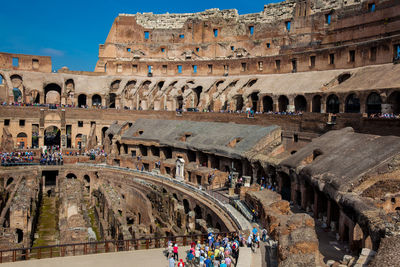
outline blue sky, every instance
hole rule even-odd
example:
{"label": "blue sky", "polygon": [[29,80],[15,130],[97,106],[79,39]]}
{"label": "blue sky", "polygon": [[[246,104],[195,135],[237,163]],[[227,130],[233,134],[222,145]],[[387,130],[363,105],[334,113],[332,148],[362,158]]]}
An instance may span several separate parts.
{"label": "blue sky", "polygon": [[253,1],[223,0],[208,1],[160,0],[155,1],[109,0],[96,1],[88,0],[71,0],[67,1],[55,0],[51,1],[47,0],[22,0],[18,1],[5,1],[2,5],[0,11],[0,52],[42,55],[52,56],[53,70],[66,66],[73,70],[93,71],[98,57],[98,45],[104,43],[115,17],[120,13],[127,13],[134,14],[138,12],[169,13],[197,12],[212,8],[226,9],[235,8],[242,14],[261,12],[265,3],[280,2],[280,0]]}

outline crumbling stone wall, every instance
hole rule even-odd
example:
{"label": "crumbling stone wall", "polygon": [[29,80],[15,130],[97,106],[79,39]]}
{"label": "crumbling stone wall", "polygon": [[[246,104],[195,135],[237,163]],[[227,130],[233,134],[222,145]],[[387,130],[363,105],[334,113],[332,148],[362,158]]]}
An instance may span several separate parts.
{"label": "crumbling stone wall", "polygon": [[299,214],[294,214],[290,211],[289,202],[282,200],[280,195],[270,190],[264,190],[262,191],[246,193],[245,200],[248,204],[256,209],[260,217],[261,225],[268,230],[270,237],[274,240],[278,242],[277,254],[279,266],[293,266],[293,264],[308,266],[317,266],[318,245],[318,241],[315,230],[314,219],[305,213]]}

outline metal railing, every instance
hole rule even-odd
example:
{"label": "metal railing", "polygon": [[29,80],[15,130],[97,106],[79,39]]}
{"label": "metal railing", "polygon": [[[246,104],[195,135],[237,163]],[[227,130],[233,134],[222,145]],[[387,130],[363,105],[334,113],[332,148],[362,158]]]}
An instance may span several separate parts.
{"label": "metal railing", "polygon": [[[158,237],[136,239],[124,240],[109,240],[93,242],[63,244],[46,246],[0,250],[0,263],[21,261],[33,259],[39,259],[59,257],[84,255],[113,252],[140,250],[158,248],[166,248],[169,240],[180,246],[186,246],[193,242],[201,241],[203,244],[207,239],[207,234],[195,234],[193,235]],[[238,232],[225,232],[223,233],[217,233],[223,237],[232,237]]]}

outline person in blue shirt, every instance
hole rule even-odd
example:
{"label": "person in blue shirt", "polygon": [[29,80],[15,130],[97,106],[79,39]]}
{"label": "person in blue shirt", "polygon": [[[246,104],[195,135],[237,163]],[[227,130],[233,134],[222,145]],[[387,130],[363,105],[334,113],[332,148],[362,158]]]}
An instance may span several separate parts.
{"label": "person in blue shirt", "polygon": [[206,266],[207,267],[211,267],[212,266],[212,262],[210,258],[206,258],[206,260],[204,262]]}

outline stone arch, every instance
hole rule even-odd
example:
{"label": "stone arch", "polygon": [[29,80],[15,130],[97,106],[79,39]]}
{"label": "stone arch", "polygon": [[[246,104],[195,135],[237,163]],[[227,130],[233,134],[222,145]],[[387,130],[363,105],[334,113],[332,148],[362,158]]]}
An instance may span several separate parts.
{"label": "stone arch", "polygon": [[285,95],[281,95],[278,99],[278,104],[279,112],[286,112],[287,110],[288,104],[289,106],[289,100]]}
{"label": "stone arch", "polygon": [[321,101],[322,97],[319,95],[315,95],[314,97],[313,95],[312,102],[312,112],[317,113],[321,113]]}
{"label": "stone arch", "polygon": [[101,106],[102,104],[102,99],[100,95],[96,94],[95,93],[92,97],[92,106]]}
{"label": "stone arch", "polygon": [[159,81],[156,86],[156,89],[157,91],[161,90],[164,85],[165,81]]}
{"label": "stone arch", "polygon": [[202,214],[202,210],[200,206],[198,205],[196,205],[194,209],[195,214],[195,218],[197,219],[201,219],[203,218]]}
{"label": "stone arch", "polygon": [[259,99],[258,92],[254,92],[250,94],[249,98],[251,105],[251,109],[254,111],[258,111],[259,107],[258,108],[258,103]]}
{"label": "stone arch", "polygon": [[198,107],[200,103],[201,93],[202,95],[203,87],[201,86],[197,86],[197,87],[193,89],[194,94],[195,92],[194,107]]}
{"label": "stone arch", "polygon": [[84,94],[80,94],[78,97],[78,107],[85,107],[87,104],[87,96]]}
{"label": "stone arch", "polygon": [[306,98],[302,95],[299,95],[295,97],[294,101],[295,107],[295,111],[298,112],[305,112],[307,109],[307,102]]}
{"label": "stone arch", "polygon": [[183,204],[185,213],[188,214],[190,211],[190,205],[188,200],[187,199],[183,199]]}
{"label": "stone arch", "polygon": [[23,132],[19,132],[21,133],[18,133],[17,138],[17,147],[21,149],[23,149],[27,147],[27,134]]}
{"label": "stone arch", "polygon": [[327,97],[326,105],[327,107],[327,113],[339,113],[340,104],[339,99],[336,94],[332,94]]}
{"label": "stone arch", "polygon": [[103,127],[101,131],[102,131],[102,143],[104,146],[104,143],[106,135],[106,131],[108,130],[108,127]]}
{"label": "stone arch", "polygon": [[176,101],[177,105],[176,103],[177,109],[181,110],[183,107],[183,99],[182,95],[178,95],[180,96],[177,96]]}
{"label": "stone arch", "polygon": [[13,177],[10,177],[7,179],[6,186],[7,187],[13,183],[14,179]]}
{"label": "stone arch", "polygon": [[60,146],[60,136],[61,132],[59,128],[55,126],[50,126],[46,128],[44,132],[44,145],[47,146],[52,146],[57,145],[55,146]]}
{"label": "stone arch", "polygon": [[235,95],[235,99],[234,97],[236,104],[236,111],[241,111],[243,108],[244,104],[244,100],[242,95],[237,95],[236,97]]}
{"label": "stone arch", "polygon": [[395,91],[391,93],[388,98],[388,102],[391,106],[391,109],[392,113],[396,114],[400,114],[400,91]]}
{"label": "stone arch", "polygon": [[50,83],[44,87],[45,97],[45,103],[48,104],[60,104],[61,102],[61,88],[58,84],[52,83]]}
{"label": "stone arch", "polygon": [[68,173],[66,176],[67,179],[77,179],[77,176],[76,175],[72,173]]}
{"label": "stone arch", "polygon": [[381,98],[379,94],[375,92],[373,92],[368,95],[366,103],[366,110],[368,114],[374,114],[381,113],[381,106],[382,102]]}
{"label": "stone arch", "polygon": [[118,90],[120,86],[121,80],[117,79],[118,80],[114,80],[110,85],[110,91],[116,91]]}
{"label": "stone arch", "polygon": [[356,96],[357,95],[353,93],[349,95],[348,95],[345,101],[345,112],[348,113],[359,113],[360,111],[360,99]]}
{"label": "stone arch", "polygon": [[22,102],[23,100],[24,95],[23,94],[23,80],[21,76],[17,74],[15,74],[10,76],[12,87],[12,93],[14,102]]}
{"label": "stone arch", "polygon": [[116,108],[116,94],[114,93],[110,93],[109,96],[109,103],[108,107],[111,108]]}
{"label": "stone arch", "polygon": [[291,200],[291,181],[290,177],[287,173],[283,172],[279,172],[278,174],[280,179],[280,184],[281,184],[280,188],[280,192],[282,196],[282,199],[289,201]]}
{"label": "stone arch", "polygon": [[272,97],[266,95],[266,96],[263,97],[263,111],[266,112],[272,112],[273,110],[273,101]]}
{"label": "stone arch", "polygon": [[213,227],[213,220],[211,215],[209,214],[207,214],[206,219],[207,227]]}

